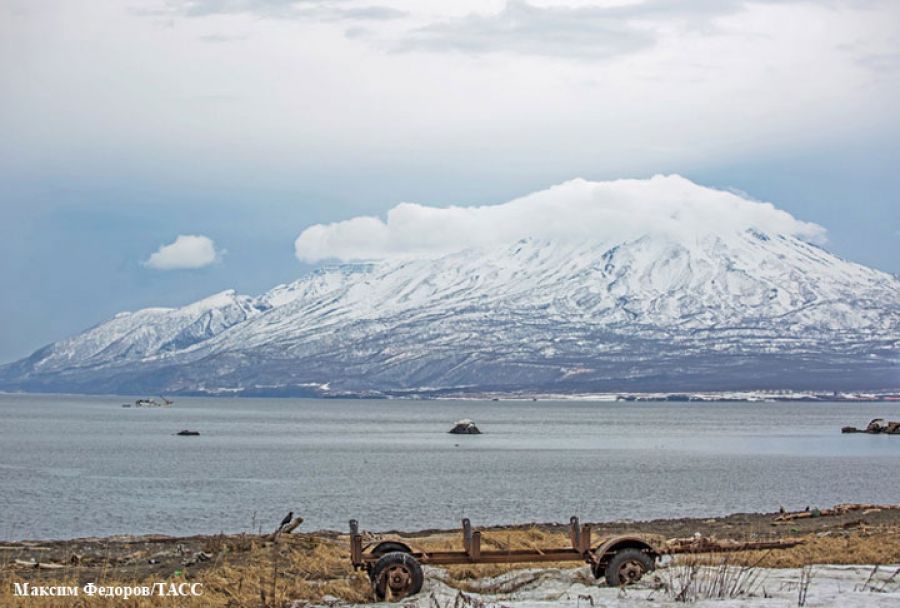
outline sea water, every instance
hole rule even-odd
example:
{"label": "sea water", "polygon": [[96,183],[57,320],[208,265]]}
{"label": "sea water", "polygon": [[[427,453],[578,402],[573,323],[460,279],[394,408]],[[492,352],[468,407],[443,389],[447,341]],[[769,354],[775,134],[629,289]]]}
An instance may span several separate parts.
{"label": "sea water", "polygon": [[[122,408],[135,397],[94,396],[0,395],[0,539],[55,539],[97,535],[154,533],[183,534],[271,530],[291,509],[306,519],[302,529],[346,529],[350,517],[372,530],[454,527],[464,515],[477,525],[534,522],[566,522],[573,513],[588,521],[725,515],[729,513],[830,506],[840,502],[899,503],[900,436],[841,435],[841,425],[864,426],[873,417],[900,419],[900,403],[660,403],[561,401],[239,399],[235,398],[177,398],[172,408]],[[472,418],[484,434],[465,436],[447,434],[456,419]],[[201,432],[197,437],[176,436],[182,428]]]}

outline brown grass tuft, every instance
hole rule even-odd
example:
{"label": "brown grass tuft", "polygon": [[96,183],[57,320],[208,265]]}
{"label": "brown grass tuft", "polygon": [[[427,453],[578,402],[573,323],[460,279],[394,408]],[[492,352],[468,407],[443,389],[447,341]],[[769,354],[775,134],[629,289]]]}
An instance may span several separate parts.
{"label": "brown grass tuft", "polygon": [[[738,565],[754,565],[766,568],[798,568],[813,564],[891,564],[900,563],[900,527],[887,527],[848,532],[833,532],[826,535],[808,535],[802,538],[804,543],[788,549],[739,552],[732,554],[731,563]],[[677,557],[676,562],[693,559],[693,555]],[[717,556],[712,556],[707,563],[716,565]]]}

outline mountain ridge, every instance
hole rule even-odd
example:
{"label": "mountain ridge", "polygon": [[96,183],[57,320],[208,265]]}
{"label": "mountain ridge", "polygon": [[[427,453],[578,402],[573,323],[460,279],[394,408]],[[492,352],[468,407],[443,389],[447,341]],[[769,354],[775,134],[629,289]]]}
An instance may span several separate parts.
{"label": "mountain ridge", "polygon": [[228,290],[178,309],[150,308],[116,316],[76,336],[48,345],[22,360],[0,367],[0,389],[37,391],[332,396],[370,396],[540,392],[566,394],[632,390],[845,389],[896,388],[900,339],[900,278],[841,259],[799,238],[750,228],[736,234],[654,235],[622,240],[560,242],[534,238],[447,253],[335,265],[253,297]]}

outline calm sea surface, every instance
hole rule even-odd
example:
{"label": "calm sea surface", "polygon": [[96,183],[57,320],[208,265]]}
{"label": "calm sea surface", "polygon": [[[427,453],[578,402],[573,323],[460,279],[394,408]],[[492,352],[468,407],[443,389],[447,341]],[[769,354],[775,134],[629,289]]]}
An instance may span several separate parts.
{"label": "calm sea surface", "polygon": [[[878,403],[664,403],[304,400],[179,398],[172,409],[121,408],[134,398],[0,395],[0,539],[61,538],[122,533],[189,533],[234,532],[273,528],[289,509],[305,516],[304,529],[343,528],[352,516],[372,530],[454,527],[463,515],[477,524],[567,520],[572,513],[593,521],[698,515],[830,505],[840,502],[899,502],[900,437],[840,434],[841,425],[863,426],[874,416],[900,420],[900,404]],[[446,434],[455,419],[472,417],[484,433],[481,437]],[[174,436],[181,428],[201,431],[199,438]]]}

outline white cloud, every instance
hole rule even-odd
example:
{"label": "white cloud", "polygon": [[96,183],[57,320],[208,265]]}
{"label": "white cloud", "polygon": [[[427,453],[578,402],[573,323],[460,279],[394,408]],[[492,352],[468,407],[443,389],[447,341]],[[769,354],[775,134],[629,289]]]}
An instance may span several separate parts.
{"label": "white cloud", "polygon": [[815,224],[801,221],[768,203],[756,201],[742,194],[700,186],[680,176],[670,175],[641,180],[632,179],[598,182],[577,179],[498,205],[474,207],[430,207],[412,203],[400,203],[388,211],[386,220],[365,216],[327,225],[314,225],[303,231],[295,241],[295,253],[300,260],[310,262],[333,258],[344,260],[375,259],[412,254],[439,254],[470,247],[488,246],[529,237],[560,241],[590,240],[616,242],[649,234],[666,234],[682,239],[712,234],[726,234],[754,228],[765,233],[791,235],[814,241],[824,240],[825,229]]}
{"label": "white cloud", "polygon": [[163,245],[144,262],[146,266],[161,270],[186,269],[194,269],[207,266],[218,260],[223,252],[217,250],[213,240],[208,237],[199,235],[179,235],[172,243]]}

